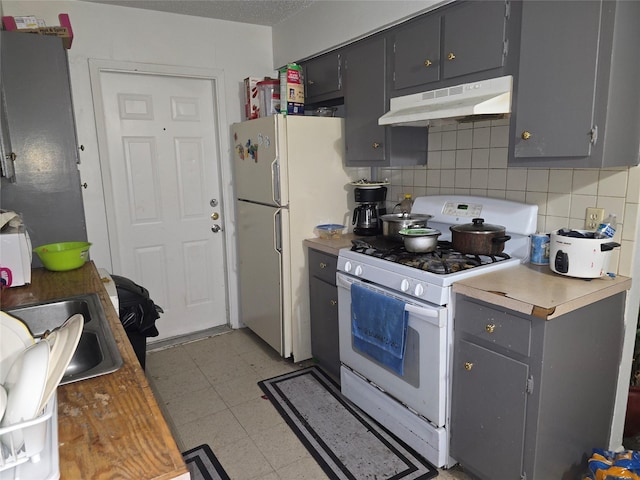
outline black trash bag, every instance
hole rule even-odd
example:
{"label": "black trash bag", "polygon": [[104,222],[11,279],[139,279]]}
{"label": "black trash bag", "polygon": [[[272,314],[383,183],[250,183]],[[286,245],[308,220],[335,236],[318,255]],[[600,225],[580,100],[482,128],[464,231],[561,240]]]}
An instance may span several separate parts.
{"label": "black trash bag", "polygon": [[111,275],[117,290],[119,305],[119,314],[120,320],[127,333],[137,333],[147,337],[155,337],[159,335],[155,322],[163,312],[162,308],[156,305],[150,297],[147,289],[137,284],[128,278],[115,275]]}

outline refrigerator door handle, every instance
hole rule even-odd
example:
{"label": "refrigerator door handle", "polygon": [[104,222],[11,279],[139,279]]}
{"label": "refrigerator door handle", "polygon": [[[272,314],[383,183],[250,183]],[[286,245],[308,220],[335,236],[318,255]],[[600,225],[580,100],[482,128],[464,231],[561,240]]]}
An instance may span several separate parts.
{"label": "refrigerator door handle", "polygon": [[272,192],[273,200],[276,205],[281,205],[281,199],[280,170],[279,157],[277,156],[271,164],[272,188]]}
{"label": "refrigerator door handle", "polygon": [[280,254],[282,253],[282,209],[277,209],[274,215],[274,250]]}

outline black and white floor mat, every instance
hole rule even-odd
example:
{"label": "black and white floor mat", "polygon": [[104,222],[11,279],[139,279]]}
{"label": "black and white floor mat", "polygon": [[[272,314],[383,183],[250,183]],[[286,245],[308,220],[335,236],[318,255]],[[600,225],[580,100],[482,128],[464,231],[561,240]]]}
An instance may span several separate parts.
{"label": "black and white floor mat", "polygon": [[305,369],[258,382],[265,394],[331,479],[372,480],[426,480],[438,475],[437,469],[405,444],[374,421],[342,395],[337,385],[318,367]]}
{"label": "black and white floor mat", "polygon": [[213,453],[209,445],[204,444],[182,453],[183,457],[191,475],[191,480],[231,480]]}

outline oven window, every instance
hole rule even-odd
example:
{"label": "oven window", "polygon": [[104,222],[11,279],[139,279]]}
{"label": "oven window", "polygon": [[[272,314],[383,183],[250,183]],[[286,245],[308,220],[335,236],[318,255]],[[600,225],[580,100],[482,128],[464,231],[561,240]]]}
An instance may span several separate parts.
{"label": "oven window", "polygon": [[405,382],[419,389],[420,370],[420,363],[419,332],[409,326],[407,330],[406,342],[404,358],[404,375],[400,376],[395,372],[384,365],[378,362],[369,355],[357,348],[353,343],[352,337],[352,349],[356,352],[364,357],[368,360],[396,377],[400,378]]}

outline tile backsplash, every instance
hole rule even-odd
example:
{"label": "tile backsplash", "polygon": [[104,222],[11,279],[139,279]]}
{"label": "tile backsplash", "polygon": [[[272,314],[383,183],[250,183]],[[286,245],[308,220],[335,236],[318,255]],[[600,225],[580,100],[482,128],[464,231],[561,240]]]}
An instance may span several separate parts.
{"label": "tile backsplash", "polygon": [[615,239],[622,247],[614,250],[610,270],[631,277],[632,258],[637,240],[635,236],[640,200],[640,167],[621,167],[609,169],[561,169],[508,167],[507,152],[509,137],[508,120],[494,120],[430,128],[427,166],[382,168],[378,172],[379,179],[388,178],[390,182],[387,198],[390,210],[407,193],[417,196],[453,193],[500,198],[539,205],[537,229],[544,234],[563,227],[583,229],[587,207],[605,208],[605,216],[614,212],[619,220]]}

